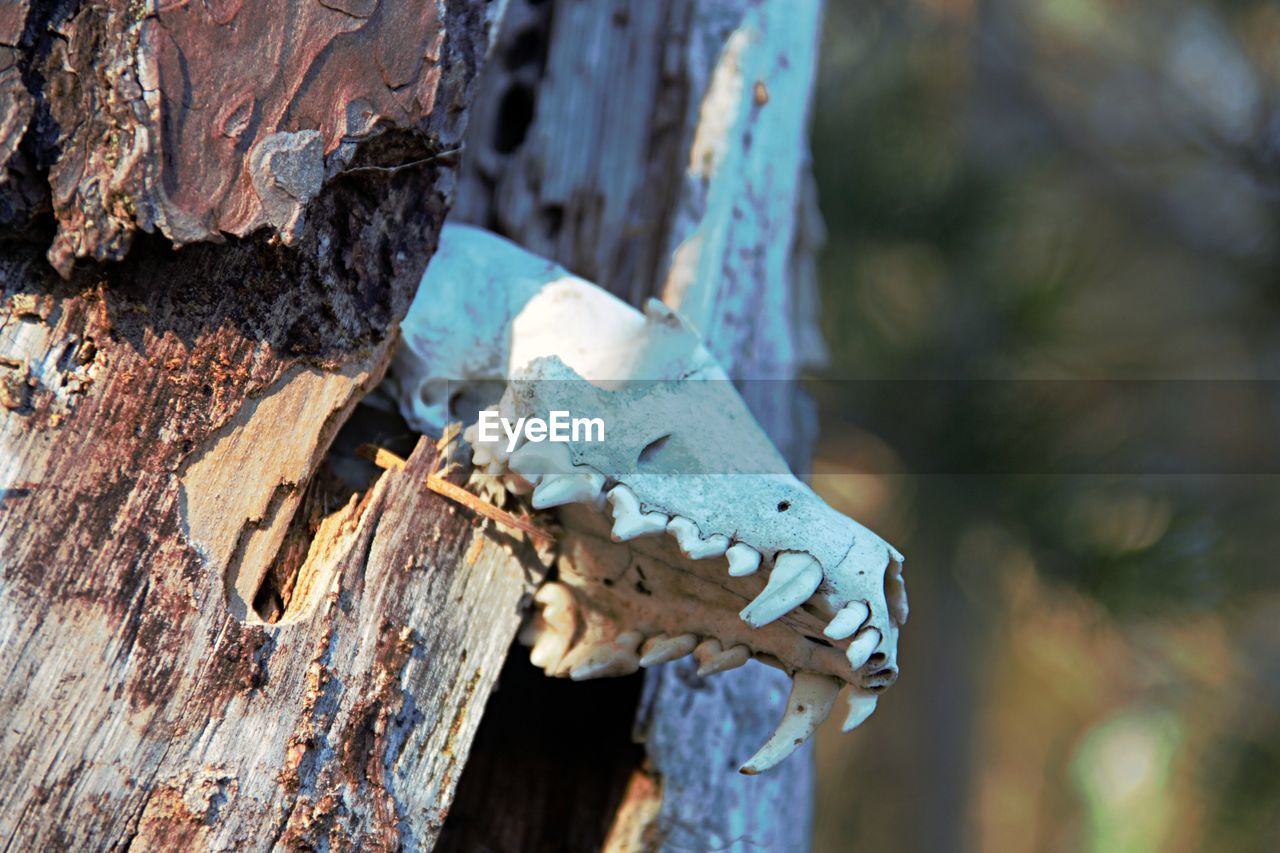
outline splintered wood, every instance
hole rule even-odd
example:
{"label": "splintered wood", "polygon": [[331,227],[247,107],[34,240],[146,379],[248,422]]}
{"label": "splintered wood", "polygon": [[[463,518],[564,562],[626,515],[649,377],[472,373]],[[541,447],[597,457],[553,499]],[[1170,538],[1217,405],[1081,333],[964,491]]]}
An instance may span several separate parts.
{"label": "splintered wood", "polygon": [[[463,488],[440,477],[433,471],[426,476],[425,483],[427,488],[455,502],[496,523],[519,530],[529,535],[540,544],[551,545],[555,538],[548,532],[523,519],[492,504]],[[385,470],[400,470],[406,461],[387,449],[368,444],[362,444],[357,449],[358,454]]]}

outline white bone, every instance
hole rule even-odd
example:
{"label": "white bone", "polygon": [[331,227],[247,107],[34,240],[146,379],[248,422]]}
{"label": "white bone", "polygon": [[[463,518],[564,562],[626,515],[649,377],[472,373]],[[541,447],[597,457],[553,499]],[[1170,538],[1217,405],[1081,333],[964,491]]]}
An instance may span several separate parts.
{"label": "white bone", "polygon": [[545,475],[533,493],[532,504],[535,509],[545,509],[570,503],[595,501],[599,496],[606,480],[597,472],[586,470],[581,473]]}
{"label": "white bone", "polygon": [[508,461],[509,468],[534,483],[532,478],[553,474],[573,473],[574,467],[569,448],[564,443],[544,442],[526,442],[512,453]]}
{"label": "white bone", "polygon": [[[568,652],[550,638],[537,654],[555,674],[597,675],[635,671],[638,655],[601,637],[642,627],[647,632],[718,634],[729,649],[696,646],[700,672],[741,665],[749,655],[789,672],[815,672],[854,684],[859,690],[884,689],[896,675],[898,633],[908,614],[901,554],[868,529],[838,512],[794,476],[689,322],[661,303],[650,302],[642,313],[554,264],[481,229],[447,223],[403,328],[403,341],[387,384],[411,426],[438,435],[451,415],[451,401],[493,405],[511,423],[561,410],[606,420],[607,441],[527,442],[509,455],[506,438],[480,446],[475,428],[465,431],[479,469],[502,473],[511,490],[535,486],[534,507],[579,501],[604,512],[603,484],[612,483],[612,536],[620,542],[663,530],[677,517],[672,533],[688,556],[702,558],[724,552],[734,579],[758,571],[762,555],[777,555],[764,589],[739,615],[752,629],[782,619],[766,631],[754,632],[733,617],[740,584],[727,584],[718,560],[643,566],[658,573],[613,586],[600,582],[635,571],[648,559],[663,560],[666,549],[644,540],[622,549],[601,540],[599,526],[576,507],[561,511],[565,548],[577,547],[561,579],[572,577],[586,638]],[[824,631],[835,639],[854,637],[844,655],[804,640],[806,614],[789,614],[812,594],[833,617]],[[457,394],[456,380],[502,380],[501,398]],[[530,632],[550,636],[546,609]],[[876,653],[885,656],[872,673],[858,673]],[[551,455],[559,467],[534,466],[533,457]],[[854,705],[874,706],[874,694],[860,694]]]}
{"label": "white bone", "polygon": [[903,562],[899,559],[895,559],[889,568],[885,583],[885,593],[890,614],[897,625],[901,626],[906,624],[909,613],[909,608],[905,578],[903,574]]}
{"label": "white bone", "polygon": [[728,537],[721,534],[714,534],[706,538],[702,538],[697,524],[689,519],[674,516],[667,525],[667,529],[677,541],[682,552],[690,559],[699,560],[722,555],[726,553],[729,543]]}
{"label": "white bone", "polygon": [[802,671],[795,675],[793,686],[784,715],[773,735],[740,769],[742,774],[753,775],[774,767],[808,739],[829,714],[837,694],[842,685],[838,679],[815,673]]}
{"label": "white bone", "polygon": [[879,646],[882,638],[881,634],[876,628],[868,628],[856,636],[846,651],[846,656],[855,672],[863,668],[867,663],[870,657]]}
{"label": "white bone", "polygon": [[613,506],[614,522],[611,537],[620,543],[641,536],[664,532],[667,526],[668,518],[664,513],[641,513],[639,501],[626,485],[617,485],[608,494],[608,501]]}
{"label": "white bone", "polygon": [[877,694],[853,688],[849,696],[850,710],[842,726],[842,731],[847,733],[855,729],[868,719],[876,709],[878,699]]}
{"label": "white bone", "polygon": [[757,571],[761,562],[761,554],[756,550],[743,542],[738,542],[727,549],[726,554],[729,564],[729,576],[736,577],[749,576]]}
{"label": "white bone", "polygon": [[817,589],[823,579],[821,567],[813,557],[801,552],[787,552],[777,555],[766,588],[739,614],[743,620],[754,627],[759,628],[779,618],[808,599]]}
{"label": "white bone", "polygon": [[823,632],[827,637],[838,640],[844,639],[852,635],[861,628],[870,615],[870,609],[866,603],[861,601],[854,601],[842,608],[829,623]]}

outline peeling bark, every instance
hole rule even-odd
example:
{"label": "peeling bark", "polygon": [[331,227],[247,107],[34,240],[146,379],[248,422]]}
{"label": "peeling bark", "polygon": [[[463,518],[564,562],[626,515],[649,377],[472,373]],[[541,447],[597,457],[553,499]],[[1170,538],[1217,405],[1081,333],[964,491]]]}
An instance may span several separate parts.
{"label": "peeling bark", "polygon": [[[362,395],[379,379],[449,204],[456,150],[490,27],[484,3],[345,5],[286,14],[285,4],[54,4],[0,15],[0,85],[12,86],[14,69],[30,104],[6,101],[0,131],[7,159],[0,252],[0,707],[4,712],[0,838],[16,847],[263,846],[271,843],[429,845],[452,795],[480,711],[515,628],[523,575],[507,548],[476,538],[469,519],[420,487],[430,448],[362,494],[338,493],[315,505],[310,484],[332,439]],[[504,615],[478,634],[455,601],[497,583],[488,604]]]}

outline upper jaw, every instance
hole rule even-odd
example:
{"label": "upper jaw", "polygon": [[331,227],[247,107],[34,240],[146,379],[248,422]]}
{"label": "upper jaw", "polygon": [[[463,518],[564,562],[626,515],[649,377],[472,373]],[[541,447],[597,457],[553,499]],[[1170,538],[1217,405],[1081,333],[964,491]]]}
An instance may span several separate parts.
{"label": "upper jaw", "polygon": [[[683,472],[635,464],[655,429],[683,438],[687,446],[715,445],[715,428],[735,429],[739,448],[756,440],[734,424],[753,423],[736,393],[716,400],[697,422],[702,429],[694,434],[670,405],[684,391],[636,385],[604,388],[577,380],[556,360],[540,360],[513,381],[500,406],[508,416],[544,415],[551,410],[613,413],[612,423],[644,425],[612,435],[606,445],[524,443],[513,451],[480,445],[476,455],[488,475],[501,475],[518,492],[529,492],[535,509],[558,509],[563,525],[557,581],[539,599],[544,609],[526,633],[534,660],[550,674],[581,678],[621,674],[692,653],[711,672],[754,658],[789,671],[797,691],[777,735],[742,769],[757,773],[781,761],[825,718],[840,687],[849,686],[848,729],[862,723],[874,708],[877,695],[897,680],[897,635],[907,613],[901,554],[865,527],[836,512],[786,470],[770,444],[764,460],[782,470],[732,470],[742,454],[704,453],[724,473]],[[662,453],[679,460],[682,447],[667,442]]]}

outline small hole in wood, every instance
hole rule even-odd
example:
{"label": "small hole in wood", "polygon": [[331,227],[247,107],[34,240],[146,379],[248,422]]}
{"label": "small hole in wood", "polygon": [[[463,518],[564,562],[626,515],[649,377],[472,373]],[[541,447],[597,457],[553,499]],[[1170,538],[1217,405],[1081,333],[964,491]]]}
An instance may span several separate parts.
{"label": "small hole in wood", "polygon": [[534,117],[535,99],[532,89],[524,84],[516,84],[509,87],[500,100],[498,116],[494,133],[493,147],[500,154],[511,153],[523,143]]}

